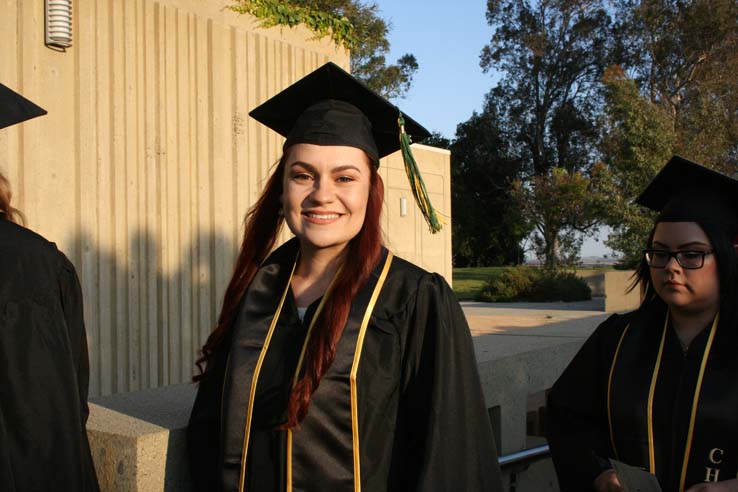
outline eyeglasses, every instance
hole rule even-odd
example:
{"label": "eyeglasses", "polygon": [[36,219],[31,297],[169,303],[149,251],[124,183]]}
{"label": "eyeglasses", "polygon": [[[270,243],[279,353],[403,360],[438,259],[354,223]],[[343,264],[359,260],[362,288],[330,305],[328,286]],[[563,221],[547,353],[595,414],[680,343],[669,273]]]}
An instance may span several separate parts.
{"label": "eyeglasses", "polygon": [[699,269],[703,267],[705,256],[713,254],[713,250],[706,251],[684,250],[671,252],[665,250],[650,249],[644,250],[644,254],[647,264],[652,268],[665,268],[672,257],[675,258],[679,265],[685,269]]}

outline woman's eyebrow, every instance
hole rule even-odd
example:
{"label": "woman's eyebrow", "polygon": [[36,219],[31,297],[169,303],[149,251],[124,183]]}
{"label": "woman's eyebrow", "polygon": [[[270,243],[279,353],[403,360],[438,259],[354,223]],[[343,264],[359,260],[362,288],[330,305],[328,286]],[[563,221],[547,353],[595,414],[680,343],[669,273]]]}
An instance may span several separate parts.
{"label": "woman's eyebrow", "polygon": [[342,172],[348,170],[354,170],[361,174],[361,170],[356,166],[351,164],[347,164],[345,165],[341,165],[336,167],[331,170],[332,173]]}
{"label": "woman's eyebrow", "polygon": [[[709,246],[709,245],[703,242],[699,241],[692,241],[690,242],[689,242],[678,245],[676,249],[682,249],[687,247],[696,246]],[[670,247],[669,246],[665,244],[658,241],[654,241],[652,242],[653,246],[657,246],[662,247],[667,249]]]}
{"label": "woman's eyebrow", "polygon": [[699,241],[692,241],[690,242],[684,243],[679,245],[677,249],[682,249],[687,247],[696,246],[709,246],[709,245],[703,242]]}
{"label": "woman's eyebrow", "polygon": [[314,173],[316,172],[316,168],[310,164],[306,162],[300,161],[297,161],[290,163],[289,167],[291,168],[296,166],[300,166],[303,167],[309,171]]}

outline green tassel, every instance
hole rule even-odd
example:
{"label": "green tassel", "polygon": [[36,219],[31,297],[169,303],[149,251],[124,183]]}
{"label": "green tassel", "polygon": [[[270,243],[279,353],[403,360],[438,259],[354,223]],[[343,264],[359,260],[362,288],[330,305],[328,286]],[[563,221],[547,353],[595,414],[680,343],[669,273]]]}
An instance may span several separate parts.
{"label": "green tassel", "polygon": [[402,154],[406,172],[415,201],[429,226],[431,233],[436,233],[441,230],[442,226],[438,216],[431,203],[421,174],[410,147],[411,143],[410,136],[405,132],[403,114],[401,112],[398,118],[398,123],[400,130],[400,141]]}

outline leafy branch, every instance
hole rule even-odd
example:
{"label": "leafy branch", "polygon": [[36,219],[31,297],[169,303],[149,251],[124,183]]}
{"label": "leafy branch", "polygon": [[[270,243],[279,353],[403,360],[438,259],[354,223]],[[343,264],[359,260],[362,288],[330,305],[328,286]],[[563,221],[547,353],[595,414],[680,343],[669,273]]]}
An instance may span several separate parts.
{"label": "leafy branch", "polygon": [[282,0],[238,0],[236,4],[227,6],[227,8],[241,14],[249,14],[260,20],[260,27],[266,28],[278,26],[285,26],[292,27],[303,24],[319,37],[329,36],[336,43],[350,50],[358,45],[358,39],[353,25],[347,17],[305,6],[294,5]]}

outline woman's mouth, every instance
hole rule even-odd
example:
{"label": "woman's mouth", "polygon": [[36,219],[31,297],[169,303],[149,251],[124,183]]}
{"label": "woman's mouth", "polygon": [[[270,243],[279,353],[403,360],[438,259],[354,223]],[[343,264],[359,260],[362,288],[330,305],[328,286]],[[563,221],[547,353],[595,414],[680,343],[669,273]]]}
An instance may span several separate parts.
{"label": "woman's mouth", "polygon": [[665,287],[677,289],[675,288],[681,288],[685,286],[683,283],[673,280],[668,280],[664,282]]}
{"label": "woman's mouth", "polygon": [[325,224],[333,222],[339,219],[341,215],[337,213],[331,212],[303,212],[303,216],[310,222],[318,224]]}

